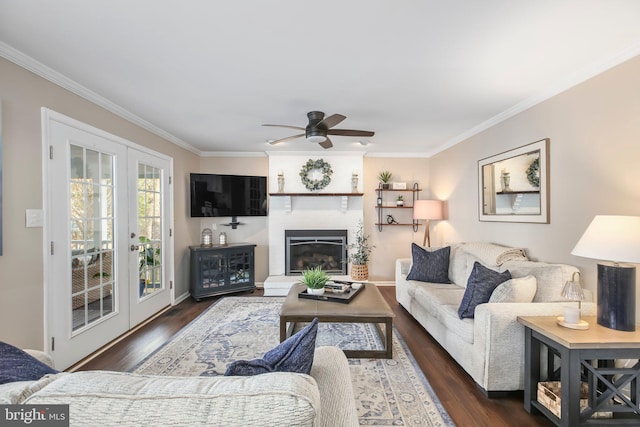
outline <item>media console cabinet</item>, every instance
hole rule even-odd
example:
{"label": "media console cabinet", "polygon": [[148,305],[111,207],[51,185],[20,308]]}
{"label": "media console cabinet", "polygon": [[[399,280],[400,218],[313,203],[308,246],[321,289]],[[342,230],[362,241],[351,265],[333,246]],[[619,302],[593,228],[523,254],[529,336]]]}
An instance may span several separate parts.
{"label": "media console cabinet", "polygon": [[204,246],[190,246],[190,291],[192,298],[199,302],[201,298],[222,294],[255,290],[254,255],[255,244],[238,243],[238,244]]}

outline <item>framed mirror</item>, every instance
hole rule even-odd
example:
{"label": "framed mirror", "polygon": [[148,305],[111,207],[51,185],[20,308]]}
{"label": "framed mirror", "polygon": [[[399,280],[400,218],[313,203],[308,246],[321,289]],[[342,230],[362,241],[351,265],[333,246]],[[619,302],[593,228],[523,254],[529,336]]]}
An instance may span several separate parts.
{"label": "framed mirror", "polygon": [[548,169],[549,157],[549,139],[545,139],[478,161],[479,202],[479,221],[549,223],[549,206],[548,202],[549,184],[549,173]]}

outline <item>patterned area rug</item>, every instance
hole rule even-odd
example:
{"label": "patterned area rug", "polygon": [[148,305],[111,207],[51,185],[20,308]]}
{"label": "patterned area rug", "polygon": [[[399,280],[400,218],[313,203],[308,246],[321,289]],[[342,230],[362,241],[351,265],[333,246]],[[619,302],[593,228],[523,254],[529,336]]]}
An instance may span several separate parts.
{"label": "patterned area rug", "polygon": [[[167,343],[132,371],[140,374],[190,376],[210,376],[221,375],[225,372],[227,364],[235,360],[258,358],[279,343],[279,309],[285,298],[277,297],[225,297],[216,303],[189,324]],[[394,329],[393,342],[393,359],[349,359],[351,375],[358,413],[361,425],[382,426],[412,425],[419,426],[455,426],[444,409],[401,338]],[[367,348],[382,349],[382,344],[372,324],[329,324],[321,323],[318,330],[317,345],[333,345],[345,349]]]}

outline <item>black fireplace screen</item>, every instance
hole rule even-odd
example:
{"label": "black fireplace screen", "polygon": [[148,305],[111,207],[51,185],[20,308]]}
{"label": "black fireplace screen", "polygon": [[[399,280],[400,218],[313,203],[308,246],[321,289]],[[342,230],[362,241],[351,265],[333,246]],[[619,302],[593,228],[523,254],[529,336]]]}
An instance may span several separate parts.
{"label": "black fireplace screen", "polygon": [[305,269],[319,267],[324,271],[330,274],[346,274],[347,268],[347,230],[285,230],[285,275],[300,275]]}

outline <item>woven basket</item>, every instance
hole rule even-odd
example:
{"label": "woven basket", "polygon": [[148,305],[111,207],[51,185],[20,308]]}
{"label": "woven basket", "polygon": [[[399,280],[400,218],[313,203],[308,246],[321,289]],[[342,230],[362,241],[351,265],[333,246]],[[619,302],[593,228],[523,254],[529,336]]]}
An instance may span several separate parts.
{"label": "woven basket", "polygon": [[354,280],[359,281],[363,281],[368,280],[368,265],[358,265],[352,264],[351,273],[351,278]]}

